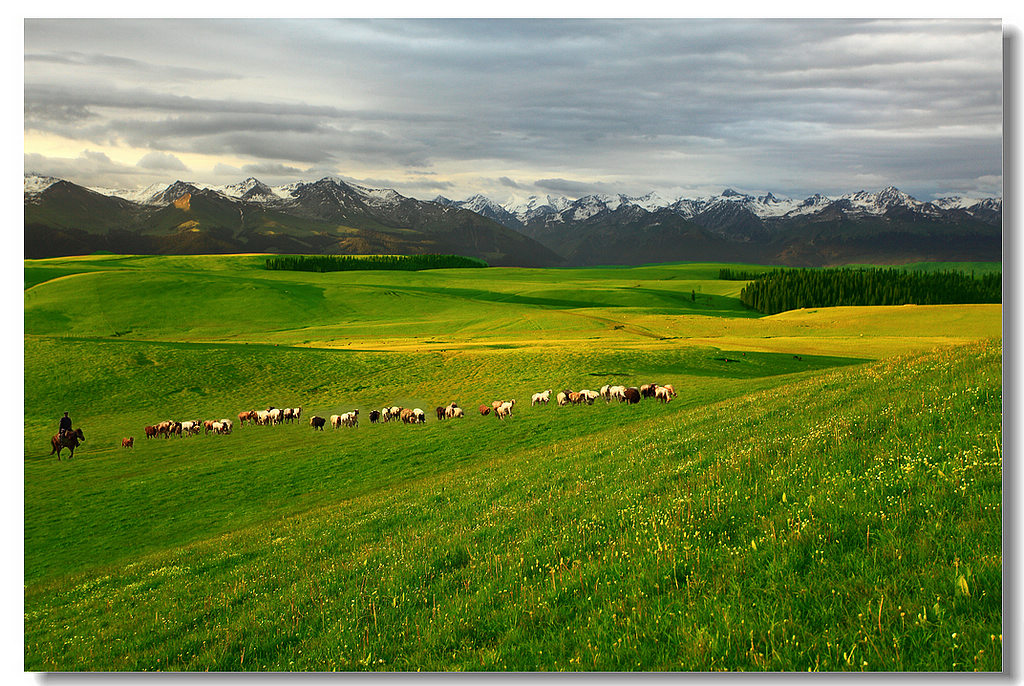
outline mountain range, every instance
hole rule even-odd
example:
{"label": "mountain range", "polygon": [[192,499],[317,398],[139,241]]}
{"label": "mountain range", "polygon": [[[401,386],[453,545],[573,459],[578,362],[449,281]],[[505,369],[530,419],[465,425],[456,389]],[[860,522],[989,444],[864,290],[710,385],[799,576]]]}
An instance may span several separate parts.
{"label": "mountain range", "polygon": [[600,194],[573,199],[557,196],[534,196],[498,203],[480,194],[459,202],[440,196],[431,201],[415,200],[388,189],[370,189],[331,178],[271,187],[253,178],[228,186],[204,186],[180,181],[133,191],[83,187],[64,180],[25,174],[25,251],[28,258],[98,251],[149,253],[218,253],[245,252],[361,254],[442,252],[480,257],[497,266],[571,266],[682,261],[721,261],[810,266],[852,263],[896,263],[912,261],[999,261],[1001,257],[1001,199],[951,197],[924,203],[893,187],[829,197],[820,194],[797,200],[771,194],[752,195],[728,189],[714,196],[666,199],[653,192],[642,196]]}

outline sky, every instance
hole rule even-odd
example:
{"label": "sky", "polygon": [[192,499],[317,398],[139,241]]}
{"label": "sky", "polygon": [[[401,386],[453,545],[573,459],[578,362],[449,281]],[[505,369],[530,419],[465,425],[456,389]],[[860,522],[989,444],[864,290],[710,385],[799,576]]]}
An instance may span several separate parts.
{"label": "sky", "polygon": [[923,200],[952,195],[1002,196],[1002,29],[999,20],[484,19],[458,20],[25,19],[24,26],[24,170],[101,188],[136,188],[179,180],[225,185],[253,176],[271,185],[333,177],[426,200],[442,195],[459,201],[479,192],[500,202],[531,195],[640,194],[654,191],[667,198],[718,193],[727,188],[802,198],[817,192],[830,195],[895,186]]}

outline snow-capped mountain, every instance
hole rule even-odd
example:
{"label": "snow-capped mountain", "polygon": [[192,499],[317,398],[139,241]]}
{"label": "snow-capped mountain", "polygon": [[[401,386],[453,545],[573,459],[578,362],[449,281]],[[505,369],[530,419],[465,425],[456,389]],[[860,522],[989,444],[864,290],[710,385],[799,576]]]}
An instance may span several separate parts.
{"label": "snow-capped mountain", "polygon": [[24,192],[27,196],[40,193],[52,185],[61,180],[56,178],[27,172],[24,176]]}
{"label": "snow-capped mountain", "polygon": [[881,216],[893,210],[905,210],[927,216],[940,216],[944,210],[959,209],[967,211],[974,207],[991,211],[1001,211],[1001,199],[984,199],[974,200],[955,198],[923,202],[892,186],[878,192],[860,191],[838,196],[813,195],[802,200],[777,196],[771,192],[761,195],[746,194],[729,188],[716,195],[667,199],[654,192],[641,196],[593,194],[574,199],[551,195],[514,198],[501,204],[479,194],[465,201],[453,201],[439,196],[435,201],[443,204],[472,210],[493,218],[509,226],[523,226],[542,221],[546,224],[559,223],[569,224],[588,220],[604,212],[614,212],[624,206],[636,206],[650,213],[666,208],[684,218],[700,222],[699,217],[737,217],[742,210],[758,220],[767,222],[817,213],[831,206],[849,216]]}
{"label": "snow-capped mountain", "polygon": [[[551,195],[507,198],[502,204],[480,194],[458,202],[438,195],[433,201],[418,201],[390,189],[368,188],[333,177],[272,187],[254,178],[221,187],[183,181],[133,190],[87,189],[66,181],[37,174],[25,174],[26,226],[48,225],[60,230],[122,232],[174,231],[176,226],[210,226],[208,250],[230,251],[233,241],[243,240],[248,249],[285,248],[283,235],[317,235],[287,246],[287,250],[326,250],[337,226],[356,227],[361,233],[358,239],[344,239],[333,249],[386,251],[406,240],[386,231],[425,231],[424,235],[463,235],[477,242],[480,230],[497,240],[496,227],[541,243],[532,249],[550,264],[560,254],[571,262],[594,264],[712,257],[769,263],[812,264],[856,253],[859,261],[869,261],[877,254],[889,261],[906,257],[958,259],[958,252],[981,259],[1001,258],[1001,199],[954,196],[923,202],[896,188],[796,199],[768,193],[747,193],[728,188],[715,195],[667,198],[655,192],[639,195],[598,193],[574,199]],[[513,246],[517,238],[504,236],[498,251],[526,255],[527,246]],[[436,238],[422,238],[417,251],[437,243]],[[48,244],[41,238],[33,242],[44,255]],[[135,251],[156,250],[143,241]],[[85,236],[80,245],[94,245]],[[174,212],[190,213],[186,220]],[[450,251],[463,249],[453,242]]]}
{"label": "snow-capped mountain", "polygon": [[223,187],[220,191],[226,196],[243,200],[255,202],[267,202],[279,199],[279,196],[267,185],[252,177],[250,177],[241,182]]}

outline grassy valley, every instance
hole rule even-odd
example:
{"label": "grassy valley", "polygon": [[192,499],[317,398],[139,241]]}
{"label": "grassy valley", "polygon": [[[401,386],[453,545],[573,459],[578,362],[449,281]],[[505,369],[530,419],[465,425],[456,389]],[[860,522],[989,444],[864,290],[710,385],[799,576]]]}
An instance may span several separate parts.
{"label": "grassy valley", "polygon": [[[30,671],[155,670],[1001,670],[1001,305],[820,308],[762,317],[738,303],[744,282],[718,280],[721,263],[568,269],[512,268],[312,273],[265,270],[265,256],[99,256],[25,261],[25,668]],[[678,395],[669,403],[530,406],[532,392],[649,383],[673,384]],[[142,427],[162,420],[235,418],[232,434],[146,439]],[[50,457],[48,442],[66,409],[87,437],[70,462]],[[302,406],[301,422],[276,426],[237,426],[238,411]],[[370,424],[368,412],[386,405],[423,408],[426,425]],[[359,408],[359,427],[313,431],[307,420]],[[480,416],[476,407],[515,398],[513,417]],[[437,421],[433,408],[456,400],[467,417]],[[135,436],[134,450],[119,447],[124,436]]]}

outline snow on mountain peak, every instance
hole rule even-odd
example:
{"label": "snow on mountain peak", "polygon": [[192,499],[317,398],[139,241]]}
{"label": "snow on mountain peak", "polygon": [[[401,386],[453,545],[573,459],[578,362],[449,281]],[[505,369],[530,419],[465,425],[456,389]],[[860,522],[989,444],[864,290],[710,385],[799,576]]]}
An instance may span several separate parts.
{"label": "snow on mountain peak", "polygon": [[39,193],[60,180],[56,178],[33,173],[25,173],[24,178],[24,192],[30,194]]}

